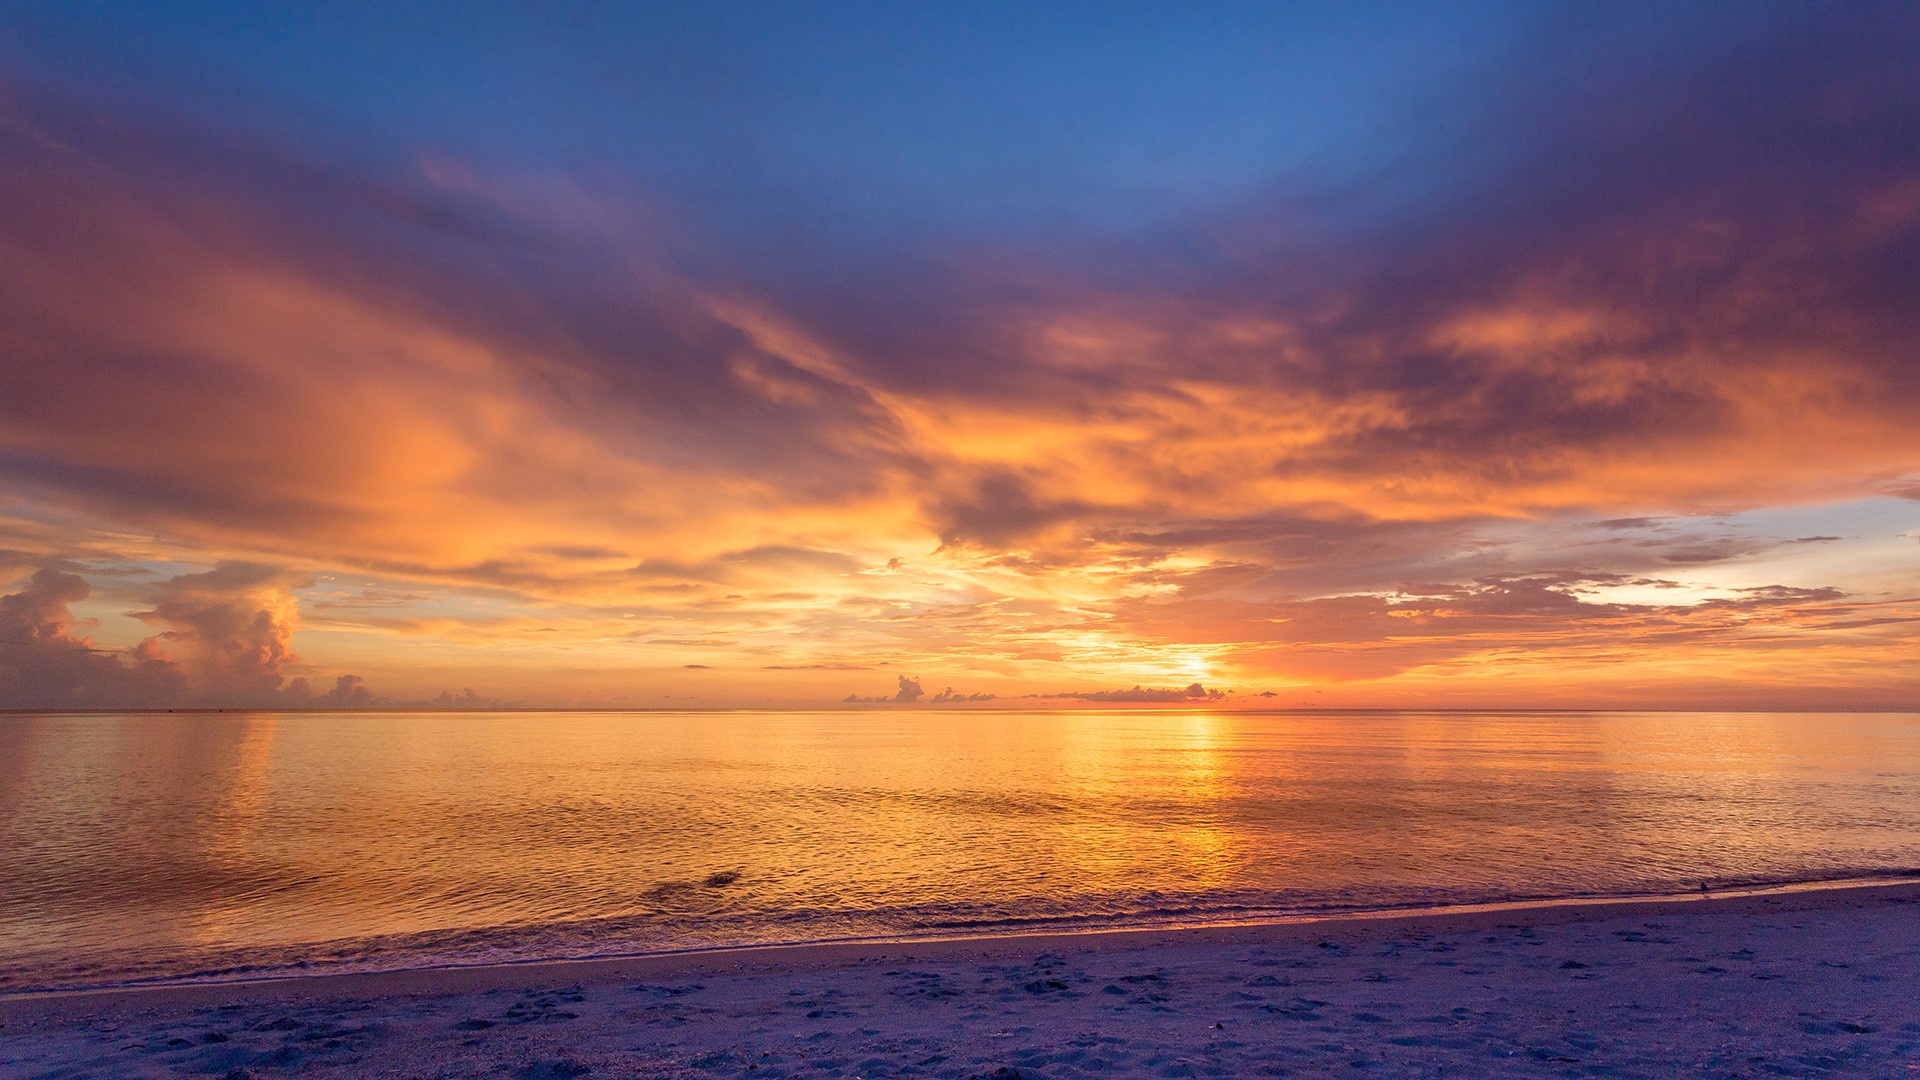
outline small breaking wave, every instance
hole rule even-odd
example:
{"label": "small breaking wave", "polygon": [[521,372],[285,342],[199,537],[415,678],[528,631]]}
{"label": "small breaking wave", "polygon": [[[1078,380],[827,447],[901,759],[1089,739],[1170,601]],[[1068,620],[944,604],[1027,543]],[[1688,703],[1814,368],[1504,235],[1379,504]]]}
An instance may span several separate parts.
{"label": "small breaking wave", "polygon": [[[1035,900],[1027,912],[1007,910],[1005,905],[934,904],[854,911],[800,910],[688,922],[670,918],[626,917],[504,927],[459,929],[321,942],[288,948],[161,953],[35,969],[0,971],[0,993],[10,995],[311,977],[328,975],[666,955],[760,947],[896,942],[1042,934],[1213,927],[1348,916],[1576,902],[1694,897],[1706,893],[1744,893],[1920,881],[1920,868],[1861,868],[1836,874],[1709,880],[1688,887],[1623,891],[1522,892],[1412,888],[1383,895],[1293,893],[1171,896],[1159,892],[1107,897],[1074,910],[1050,900]],[[662,883],[671,892],[723,889],[743,879],[743,871],[729,869],[696,881]]]}

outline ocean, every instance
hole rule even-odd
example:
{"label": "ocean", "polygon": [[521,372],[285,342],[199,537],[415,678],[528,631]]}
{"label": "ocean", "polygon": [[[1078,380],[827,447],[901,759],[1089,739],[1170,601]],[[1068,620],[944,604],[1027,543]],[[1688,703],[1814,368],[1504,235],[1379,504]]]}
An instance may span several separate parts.
{"label": "ocean", "polygon": [[873,711],[835,712],[191,713],[0,716],[0,992],[629,954],[761,944],[1229,923],[1339,912],[1555,898],[1684,893],[1732,886],[1908,875],[1920,866],[1920,713]]}

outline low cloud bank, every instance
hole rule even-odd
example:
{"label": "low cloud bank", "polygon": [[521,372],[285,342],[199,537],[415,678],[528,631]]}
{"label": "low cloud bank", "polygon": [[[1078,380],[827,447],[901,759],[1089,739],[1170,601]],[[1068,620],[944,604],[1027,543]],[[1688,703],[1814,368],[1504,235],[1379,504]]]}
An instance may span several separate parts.
{"label": "low cloud bank", "polygon": [[240,561],[223,561],[207,572],[178,575],[159,584],[149,596],[150,607],[130,613],[158,631],[124,652],[98,648],[70,608],[93,594],[85,577],[47,566],[35,571],[18,591],[0,597],[0,709],[59,709],[197,707],[242,708],[355,708],[380,703],[361,677],[343,673],[322,691],[308,677],[287,675],[300,662],[291,645],[298,610],[291,590],[307,585],[307,579],[282,568]]}
{"label": "low cloud bank", "polygon": [[846,703],[871,704],[875,703],[912,704],[924,701],[931,704],[945,704],[988,701],[995,700],[997,695],[989,693],[962,693],[949,686],[937,694],[928,697],[919,678],[898,676],[898,690],[892,696],[884,695],[862,696],[854,692],[841,700]]}
{"label": "low cloud bank", "polygon": [[[1220,701],[1229,697],[1228,692],[1208,688],[1196,681],[1183,688],[1163,688],[1138,685],[1125,689],[1037,693],[1023,694],[1023,700],[1055,701],[1078,701],[1096,703],[1188,704]],[[840,700],[854,704],[950,704],[995,701],[999,695],[984,692],[962,693],[949,686],[933,696],[926,695],[920,679],[900,676],[896,694],[866,696],[851,694]]]}
{"label": "low cloud bank", "polygon": [[1228,695],[1222,690],[1208,689],[1196,681],[1184,688],[1148,688],[1137,684],[1131,688],[1088,692],[1070,692],[1028,695],[1032,697],[1047,699],[1115,703],[1190,703],[1222,699]]}

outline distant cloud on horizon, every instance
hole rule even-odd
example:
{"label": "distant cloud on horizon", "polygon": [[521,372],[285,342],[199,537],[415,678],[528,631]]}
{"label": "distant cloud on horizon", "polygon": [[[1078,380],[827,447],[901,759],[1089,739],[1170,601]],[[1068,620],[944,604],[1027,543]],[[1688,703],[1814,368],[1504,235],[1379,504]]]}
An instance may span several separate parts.
{"label": "distant cloud on horizon", "polygon": [[151,608],[128,613],[158,631],[123,653],[99,649],[83,634],[69,607],[90,597],[91,587],[83,576],[45,568],[36,571],[17,592],[0,597],[0,708],[25,709],[302,706],[347,707],[369,704],[373,699],[357,675],[340,675],[328,691],[315,693],[304,676],[288,681],[287,670],[299,661],[291,648],[293,614],[289,591],[300,579],[277,567],[228,560],[203,573],[179,575],[162,581],[150,591]]}
{"label": "distant cloud on horizon", "polygon": [[1048,700],[1074,700],[1086,702],[1187,704],[1218,701],[1229,696],[1225,691],[1211,690],[1196,682],[1180,689],[1143,687],[1137,684],[1129,689],[1082,692],[1043,693],[1030,696]]}

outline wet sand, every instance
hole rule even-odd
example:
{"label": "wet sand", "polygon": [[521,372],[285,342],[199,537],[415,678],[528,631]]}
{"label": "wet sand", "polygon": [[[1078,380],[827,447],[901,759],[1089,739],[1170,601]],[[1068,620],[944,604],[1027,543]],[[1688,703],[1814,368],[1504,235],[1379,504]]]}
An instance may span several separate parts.
{"label": "wet sand", "polygon": [[1384,1076],[1899,1076],[1920,1074],[1920,885],[1903,884],[1663,901],[1632,901],[1216,928],[751,950],[660,957],[401,972],[0,999],[0,1075],[24,1077],[512,1076],[521,1078],[867,1076],[997,1077]]}

